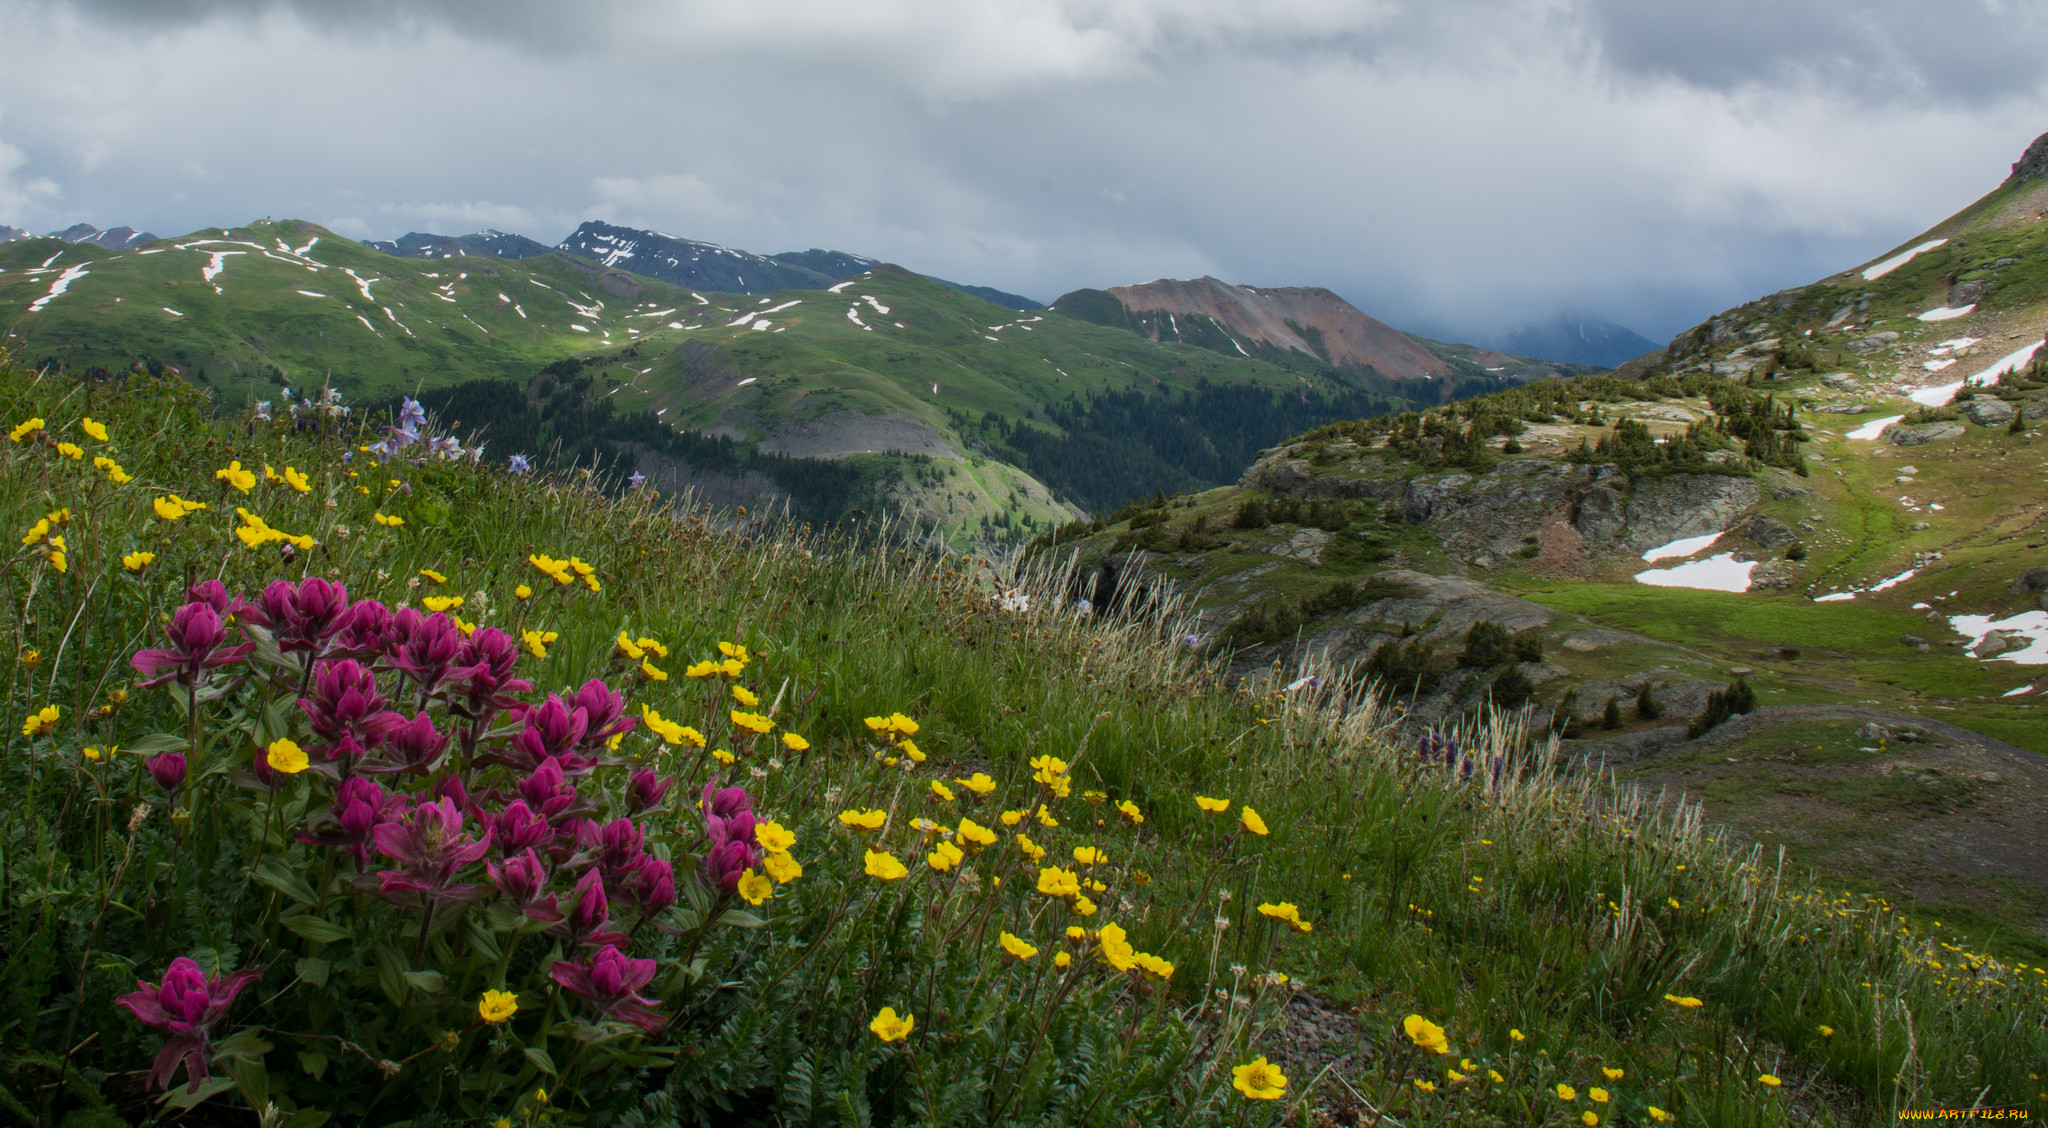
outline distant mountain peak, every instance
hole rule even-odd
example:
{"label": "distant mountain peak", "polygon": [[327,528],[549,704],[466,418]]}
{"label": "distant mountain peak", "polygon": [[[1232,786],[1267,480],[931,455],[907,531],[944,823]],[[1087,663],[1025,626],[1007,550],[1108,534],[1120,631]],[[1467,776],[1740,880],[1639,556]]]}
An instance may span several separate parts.
{"label": "distant mountain peak", "polygon": [[[133,227],[124,226],[104,231],[88,223],[77,223],[63,230],[51,232],[47,236],[73,243],[89,243],[113,250],[127,250],[142,246],[157,239],[153,233],[136,231]],[[29,232],[10,227],[0,227],[0,243],[34,236]]]}
{"label": "distant mountain peak", "polygon": [[2048,177],[2048,132],[2036,137],[2018,161],[2013,164],[2011,177],[2022,184]]}
{"label": "distant mountain peak", "polygon": [[1576,364],[1610,368],[1660,348],[1658,344],[1628,328],[1589,311],[1568,308],[1541,320],[1520,324],[1502,333],[1497,344],[1503,351],[1564,364]]}
{"label": "distant mountain peak", "polygon": [[1328,289],[1317,287],[1243,287],[1205,276],[1189,280],[1159,279],[1147,283],[1071,293],[1055,301],[1054,308],[1099,323],[1124,325],[1154,340],[1179,342],[1250,355],[1259,345],[1304,353],[1336,367],[1370,367],[1390,378],[1435,378],[1452,372],[1450,363],[1404,334],[1362,312]]}

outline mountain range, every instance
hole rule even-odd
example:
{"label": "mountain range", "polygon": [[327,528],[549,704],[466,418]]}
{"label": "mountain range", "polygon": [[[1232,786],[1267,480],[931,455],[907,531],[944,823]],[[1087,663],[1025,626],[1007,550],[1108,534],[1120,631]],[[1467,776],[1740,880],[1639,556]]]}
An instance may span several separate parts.
{"label": "mountain range", "polygon": [[[684,287],[733,293],[767,293],[790,289],[818,289],[881,264],[880,260],[820,249],[765,256],[659,232],[588,220],[554,248],[522,236],[487,229],[470,235],[446,236],[415,232],[391,241],[364,241],[367,245],[394,255],[425,258],[445,258],[479,254],[505,258],[531,258],[557,249]],[[1040,302],[989,287],[933,279],[946,287],[1018,310],[1041,309]]]}
{"label": "mountain range", "polygon": [[[1015,534],[1142,495],[1229,482],[1259,449],[1305,426],[1419,407],[1568,371],[1553,364],[1400,334],[1323,290],[1232,287],[1212,279],[1078,292],[1051,309],[1020,310],[984,300],[967,288],[840,252],[813,250],[770,257],[601,224],[586,224],[565,250],[495,231],[454,239],[417,233],[378,249],[300,221],[265,221],[122,249],[49,237],[0,244],[0,325],[18,356],[83,372],[144,366],[186,375],[236,405],[331,386],[374,404],[414,394],[504,443],[556,452],[562,465],[607,461],[730,503],[784,502],[820,521],[849,508],[890,509],[954,535]],[[683,287],[656,274],[716,284]]]}
{"label": "mountain range", "polygon": [[[47,237],[74,243],[89,243],[110,249],[119,250],[138,248],[156,240],[158,236],[148,232],[140,232],[126,226],[103,231],[89,224],[79,223],[61,231],[49,233]],[[30,231],[0,223],[0,244],[36,237]]]}

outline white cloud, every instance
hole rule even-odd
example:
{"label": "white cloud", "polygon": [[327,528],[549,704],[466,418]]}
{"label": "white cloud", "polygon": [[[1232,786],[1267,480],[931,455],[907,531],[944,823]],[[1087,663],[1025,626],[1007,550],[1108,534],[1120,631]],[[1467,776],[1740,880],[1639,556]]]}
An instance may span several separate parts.
{"label": "white cloud", "polygon": [[[1750,296],[1831,273],[1912,235],[1990,188],[2048,118],[2048,89],[2037,66],[2048,32],[2036,8],[1992,1],[1731,0],[1727,5],[1672,5],[1661,0],[907,0],[596,0],[573,6],[538,0],[54,0],[0,6],[0,41],[11,45],[0,88],[14,149],[0,149],[0,207],[169,232],[260,215],[327,217],[351,236],[503,228],[551,242],[584,217],[653,227],[761,252],[828,246],[1048,299],[1069,288],[1205,273],[1256,284],[1325,285],[1396,322],[1488,326],[1570,305],[1592,307],[1655,337]],[[66,169],[62,216],[55,184],[22,179],[28,167]],[[187,201],[162,193],[164,169],[196,182]],[[78,168],[80,137],[105,148],[97,168]]]}
{"label": "white cloud", "polygon": [[20,172],[28,163],[28,157],[21,149],[0,140],[0,222],[37,229],[54,217],[51,208],[61,197],[61,190],[56,182],[45,177],[23,177]]}

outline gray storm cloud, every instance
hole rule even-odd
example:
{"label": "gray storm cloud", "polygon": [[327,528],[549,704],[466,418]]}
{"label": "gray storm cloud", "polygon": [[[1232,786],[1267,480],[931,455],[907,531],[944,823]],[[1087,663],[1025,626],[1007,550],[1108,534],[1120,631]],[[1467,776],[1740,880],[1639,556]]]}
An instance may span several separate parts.
{"label": "gray storm cloud", "polygon": [[0,40],[14,45],[0,83],[0,220],[44,229],[82,219],[173,232],[264,215],[307,217],[358,237],[494,226],[553,241],[584,218],[603,218],[764,251],[826,245],[1047,299],[1069,288],[1204,273],[1253,284],[1326,285],[1397,324],[1470,333],[1565,306],[1587,306],[1657,336],[1730,304],[1870,258],[1989,189],[2048,119],[2040,6],[1987,0],[1680,4],[1619,0],[1377,2],[1192,0],[935,0],[696,2],[92,0],[0,3]]}

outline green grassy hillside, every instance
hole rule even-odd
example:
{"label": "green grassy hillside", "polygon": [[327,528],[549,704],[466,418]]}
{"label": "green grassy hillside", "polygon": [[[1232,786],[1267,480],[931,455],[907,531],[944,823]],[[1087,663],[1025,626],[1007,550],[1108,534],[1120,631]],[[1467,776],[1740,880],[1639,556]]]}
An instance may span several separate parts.
{"label": "green grassy hillside", "polygon": [[292,429],[213,409],[181,382],[137,377],[82,381],[0,365],[0,520],[15,540],[0,577],[9,663],[0,814],[0,1110],[18,1123],[135,1124],[155,1117],[298,1124],[1325,1124],[1393,1117],[1405,1123],[1762,1125],[1895,1123],[1902,1110],[1983,1105],[2042,1112],[2048,984],[2034,965],[1978,953],[1705,832],[1696,810],[1648,804],[1509,723],[1480,724],[1414,743],[1337,684],[1253,696],[1175,640],[1179,628],[1072,615],[1041,576],[1005,593],[975,561],[874,548],[758,522],[742,527],[464,462],[396,461],[366,473],[361,427]]}

